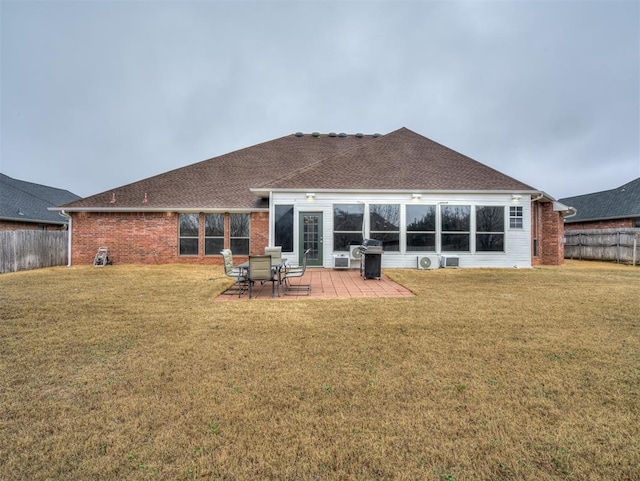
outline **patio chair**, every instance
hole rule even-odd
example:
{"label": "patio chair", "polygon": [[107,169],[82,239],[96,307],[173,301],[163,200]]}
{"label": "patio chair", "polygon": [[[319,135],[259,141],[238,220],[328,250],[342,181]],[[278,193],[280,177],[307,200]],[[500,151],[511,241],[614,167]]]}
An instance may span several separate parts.
{"label": "patio chair", "polygon": [[302,284],[301,281],[295,285],[290,282],[290,279],[295,278],[302,278],[306,271],[308,257],[311,249],[307,249],[303,255],[302,264],[301,266],[293,267],[286,267],[284,275],[285,290],[284,295],[310,295],[311,287],[310,283],[306,284]]}
{"label": "patio chair", "polygon": [[271,247],[265,247],[264,254],[266,255],[270,255],[272,258],[272,265],[278,265],[282,263],[282,246],[275,246]]}
{"label": "patio chair", "polygon": [[247,283],[246,270],[237,266],[234,266],[233,262],[232,251],[229,249],[223,249],[220,253],[223,258],[224,268],[226,276],[232,278],[236,281],[234,285],[225,291],[224,294],[231,295],[237,292],[239,297],[248,289]]}
{"label": "patio chair", "polygon": [[272,259],[270,255],[257,255],[253,256],[249,256],[248,279],[249,287],[249,298],[252,298],[252,289],[256,281],[260,281],[261,283],[268,282],[272,282],[272,292],[271,297],[274,298],[275,288],[275,283],[278,282],[277,271],[272,265]]}

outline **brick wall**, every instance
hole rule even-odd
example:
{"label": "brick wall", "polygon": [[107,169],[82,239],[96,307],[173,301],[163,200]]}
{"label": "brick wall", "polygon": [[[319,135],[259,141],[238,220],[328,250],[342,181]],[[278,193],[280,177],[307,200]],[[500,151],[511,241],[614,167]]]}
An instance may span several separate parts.
{"label": "brick wall", "polygon": [[619,219],[599,221],[585,222],[565,223],[565,229],[568,230],[602,229],[627,228],[631,228],[635,227],[634,223],[634,219],[629,218],[627,219]]}
{"label": "brick wall", "polygon": [[[104,246],[109,248],[109,259],[118,264],[157,264],[184,263],[220,265],[223,261],[219,255],[204,255],[204,215],[200,213],[200,227],[199,254],[194,256],[182,256],[178,254],[179,240],[178,236],[179,214],[174,212],[106,213],[72,212],[72,265],[92,264],[98,248]],[[268,244],[269,221],[267,212],[251,213],[250,242],[250,253],[260,255]],[[225,247],[229,247],[229,222],[227,213],[225,221]],[[246,256],[238,256],[235,261],[240,262],[246,260]]]}
{"label": "brick wall", "polygon": [[532,241],[534,244],[532,247],[532,265],[553,265],[555,266],[564,264],[564,245],[563,241],[564,233],[564,222],[562,214],[553,210],[553,203],[549,202],[536,202],[532,204]]}

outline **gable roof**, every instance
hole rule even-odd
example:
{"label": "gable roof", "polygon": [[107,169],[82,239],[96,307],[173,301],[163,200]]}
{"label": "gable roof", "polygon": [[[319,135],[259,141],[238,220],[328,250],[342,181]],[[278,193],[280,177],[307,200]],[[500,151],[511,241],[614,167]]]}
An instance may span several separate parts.
{"label": "gable roof", "polygon": [[472,191],[538,191],[531,187],[405,128],[401,128],[386,135],[306,134],[297,133],[213,158],[70,203],[63,207],[69,210],[163,210],[184,209],[201,210],[214,209],[237,210],[267,208],[266,196],[273,190],[325,189],[338,191],[367,190]]}
{"label": "gable roof", "polygon": [[80,199],[80,197],[66,190],[61,189],[15,179],[0,173],[0,220],[63,225],[68,222],[56,212],[51,212],[47,208]]}
{"label": "gable roof", "polygon": [[640,177],[626,184],[614,189],[571,197],[560,199],[563,204],[570,205],[577,210],[577,214],[573,217],[565,219],[567,223],[590,221],[640,217]]}

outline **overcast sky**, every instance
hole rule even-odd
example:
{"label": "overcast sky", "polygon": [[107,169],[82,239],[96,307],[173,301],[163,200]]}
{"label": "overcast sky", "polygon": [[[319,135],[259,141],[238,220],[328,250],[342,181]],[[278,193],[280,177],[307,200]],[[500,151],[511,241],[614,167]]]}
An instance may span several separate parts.
{"label": "overcast sky", "polygon": [[298,131],[388,133],[403,126],[499,170],[557,198],[612,189],[640,176],[640,2],[634,1],[334,1],[21,1],[1,0],[1,172],[14,178],[61,188],[86,196]]}

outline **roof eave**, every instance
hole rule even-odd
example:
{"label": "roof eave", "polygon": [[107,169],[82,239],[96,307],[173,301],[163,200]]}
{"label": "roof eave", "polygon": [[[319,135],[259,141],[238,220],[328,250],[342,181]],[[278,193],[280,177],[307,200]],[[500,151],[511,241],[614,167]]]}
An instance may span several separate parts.
{"label": "roof eave", "polygon": [[0,220],[3,221],[19,222],[26,223],[43,224],[66,225],[68,222],[61,220],[62,221],[57,221],[46,219],[38,219],[19,217],[0,217]]}
{"label": "roof eave", "polygon": [[309,192],[320,193],[349,193],[353,194],[370,193],[379,193],[388,194],[392,193],[405,194],[417,193],[424,194],[467,194],[471,193],[494,194],[512,194],[533,195],[542,194],[553,202],[554,199],[540,191],[536,190],[511,189],[491,190],[456,190],[442,189],[438,190],[420,189],[365,189],[317,188],[309,187],[307,188],[250,188],[250,191],[259,197],[268,198],[270,193],[305,193]]}
{"label": "roof eave", "polygon": [[570,223],[591,222],[606,221],[624,219],[629,219],[640,218],[640,214],[630,214],[628,215],[620,215],[603,217],[583,218],[573,219],[566,222]]}
{"label": "roof eave", "polygon": [[147,208],[125,207],[114,208],[112,207],[51,207],[47,209],[56,212],[68,213],[73,212],[113,212],[126,213],[143,212],[154,213],[167,212],[190,213],[197,213],[201,212],[206,213],[236,213],[259,212],[269,212],[269,208],[251,208],[237,207],[217,208],[195,207],[186,208],[182,207],[169,207]]}

